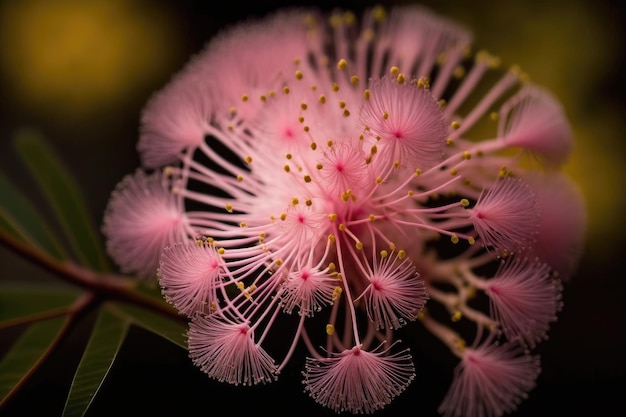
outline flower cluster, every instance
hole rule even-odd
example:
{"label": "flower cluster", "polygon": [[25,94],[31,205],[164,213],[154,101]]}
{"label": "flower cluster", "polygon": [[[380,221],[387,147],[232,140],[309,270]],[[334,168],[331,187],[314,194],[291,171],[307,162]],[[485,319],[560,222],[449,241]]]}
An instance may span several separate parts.
{"label": "flower cluster", "polygon": [[138,148],[143,166],[122,181],[112,195],[103,223],[108,250],[124,272],[158,279],[165,299],[189,319],[188,344],[190,359],[211,378],[233,384],[251,385],[275,380],[300,346],[309,351],[303,371],[304,389],[316,402],[338,412],[371,413],[382,408],[403,392],[416,376],[412,355],[395,334],[407,324],[422,325],[459,359],[450,390],[438,410],[445,416],[498,416],[513,410],[534,386],[540,370],[539,358],[531,351],[545,338],[561,307],[561,284],[573,274],[582,249],[586,210],[577,188],[559,169],[572,151],[572,131],[561,106],[550,93],[532,83],[518,67],[503,69],[498,58],[484,51],[473,51],[471,32],[418,5],[389,9],[371,8],[359,18],[349,11],[284,10],[225,30],[149,101],[142,116]]}

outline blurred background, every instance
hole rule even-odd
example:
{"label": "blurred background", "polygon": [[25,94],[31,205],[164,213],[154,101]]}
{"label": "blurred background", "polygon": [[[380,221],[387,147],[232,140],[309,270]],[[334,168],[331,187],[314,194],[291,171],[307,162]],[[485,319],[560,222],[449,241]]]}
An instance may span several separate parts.
{"label": "blurred background", "polygon": [[[513,416],[626,415],[626,405],[620,395],[626,388],[626,287],[624,279],[626,183],[624,177],[626,117],[624,10],[616,1],[553,1],[527,0],[466,2],[429,0],[421,2],[473,29],[477,46],[500,56],[505,64],[519,64],[535,82],[553,91],[561,99],[576,134],[576,149],[565,169],[580,185],[586,198],[589,217],[586,251],[577,274],[564,290],[565,307],[550,334],[550,340],[541,346],[543,369],[536,388]],[[335,6],[359,11],[371,4],[406,4],[402,1],[270,1],[249,3],[239,0],[230,0],[219,8],[202,1],[94,0],[88,1],[0,0],[0,170],[31,194],[34,201],[43,204],[13,153],[11,138],[16,128],[35,127],[48,138],[85,192],[95,224],[99,224],[110,193],[118,181],[140,164],[135,150],[140,113],[149,96],[166,84],[170,77],[220,29],[248,16],[261,16],[280,7],[292,5],[316,5],[328,10]],[[297,369],[277,384],[256,389],[229,388],[210,381],[192,366],[184,351],[138,329],[130,334],[106,384],[87,416],[114,415],[217,415],[235,415],[292,412],[301,415],[327,415],[302,390]],[[76,347],[69,341],[6,408],[0,412],[9,415],[60,415],[77,360],[70,355]],[[381,414],[397,415],[408,406],[412,415],[432,416],[446,388],[445,379],[427,359],[417,363],[418,376],[414,385]],[[46,275],[0,246],[0,280],[38,279]]]}

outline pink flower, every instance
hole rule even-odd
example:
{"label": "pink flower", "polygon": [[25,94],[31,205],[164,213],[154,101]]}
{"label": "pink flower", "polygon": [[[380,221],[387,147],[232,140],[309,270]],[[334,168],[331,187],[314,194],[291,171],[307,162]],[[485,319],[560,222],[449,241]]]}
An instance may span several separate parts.
{"label": "pink flower", "polygon": [[394,255],[383,251],[380,256],[381,259],[376,259],[373,266],[367,273],[369,284],[357,299],[364,298],[367,312],[377,328],[397,329],[410,321],[417,319],[418,314],[425,305],[427,298],[427,292],[424,285],[410,259],[406,258],[404,251]]}
{"label": "pink flower", "polygon": [[371,352],[364,350],[359,345],[339,353],[333,354],[327,358],[307,358],[304,374],[305,389],[315,401],[337,412],[347,411],[356,414],[365,413],[369,414],[384,407],[394,398],[403,392],[415,376],[415,369],[410,355],[407,349],[396,353],[390,353],[391,347],[384,349],[380,347]]}
{"label": "pink flower", "polygon": [[535,386],[540,370],[539,357],[527,355],[514,345],[501,345],[486,343],[475,348],[464,348],[461,361],[455,370],[453,382],[439,408],[439,412],[445,417],[497,417],[515,410],[519,404]]}
{"label": "pink flower", "polygon": [[107,250],[110,255],[121,267],[124,272],[135,273],[143,277],[155,276],[161,252],[165,246],[187,239],[186,219],[178,200],[170,191],[170,180],[159,171],[150,175],[138,170],[134,175],[129,175],[115,188],[105,214],[102,231],[107,238]]}
{"label": "pink flower", "polygon": [[443,155],[447,130],[441,110],[431,93],[426,88],[418,88],[416,84],[401,83],[388,77],[371,81],[368,91],[370,95],[361,108],[359,120],[366,137],[370,138],[370,143],[377,144],[377,151],[381,156],[375,159],[379,164],[389,166],[396,161],[400,161],[411,167],[428,168],[440,161]]}
{"label": "pink flower", "polygon": [[572,149],[573,143],[571,128],[558,101],[548,92],[530,83],[506,103],[501,110],[499,130],[501,136],[508,146],[518,146],[536,153],[538,157],[543,158],[551,164],[561,164],[566,161]]}
{"label": "pink flower", "polygon": [[316,312],[321,310],[326,305],[332,304],[333,300],[333,294],[339,283],[337,279],[332,276],[328,268],[321,270],[316,267],[305,267],[299,269],[295,269],[290,272],[283,285],[283,290],[280,294],[285,312],[291,313],[296,306],[300,315],[311,316]]}
{"label": "pink flower", "polygon": [[[189,319],[189,353],[192,361],[212,378],[228,383],[250,385],[274,380],[303,346],[310,354],[305,365],[305,389],[315,401],[337,412],[371,413],[384,407],[410,384],[415,371],[408,349],[393,354],[398,328],[416,319],[463,360],[442,411],[447,415],[492,416],[511,410],[532,386],[539,369],[533,356],[518,355],[509,345],[481,344],[467,349],[455,328],[461,326],[474,346],[478,345],[484,328],[532,350],[548,331],[561,303],[552,279],[570,277],[582,252],[585,215],[582,200],[570,184],[554,176],[571,151],[570,125],[554,96],[526,82],[519,69],[498,69],[498,59],[484,51],[468,56],[473,35],[465,28],[420,6],[404,6],[387,11],[379,6],[365,11],[360,20],[353,12],[337,10],[326,16],[314,9],[290,9],[228,28],[207,44],[164,88],[150,99],[142,116],[138,148],[144,169],[123,181],[113,195],[102,226],[110,253],[124,271],[149,276],[157,272],[165,299]],[[491,305],[472,302],[478,291],[490,297]],[[543,166],[524,164],[523,156],[531,152]],[[435,320],[430,311],[442,312]]]}
{"label": "pink flower", "polygon": [[484,241],[485,245],[492,246],[502,251],[515,252],[528,247],[535,241],[540,223],[540,210],[535,196],[531,188],[520,179],[505,178],[497,181],[493,187],[480,196],[475,206],[470,210],[473,223],[479,237]]}
{"label": "pink flower", "polygon": [[584,237],[587,224],[586,219],[586,207],[584,199],[578,186],[562,173],[554,172],[546,175],[530,175],[527,179],[534,189],[541,212],[541,223],[535,244],[529,250],[531,256],[536,256],[551,266],[559,275],[562,280],[568,280],[575,271],[584,248]]}
{"label": "pink flower", "polygon": [[216,249],[199,239],[196,244],[189,243],[187,244],[181,243],[165,247],[160,259],[160,266],[158,272],[159,281],[166,300],[184,314],[191,317],[198,312],[209,311],[215,308],[214,304],[218,301],[217,293],[222,275],[222,261]]}
{"label": "pink flower", "polygon": [[204,91],[181,77],[176,79],[163,90],[157,93],[150,99],[143,112],[141,120],[140,135],[137,147],[143,164],[146,168],[156,168],[167,164],[176,162],[184,150],[194,148],[200,145],[209,129],[210,103],[207,99]]}
{"label": "pink flower", "polygon": [[561,285],[554,278],[548,265],[531,259],[516,257],[502,262],[495,276],[485,283],[485,291],[490,299],[491,311],[493,316],[501,325],[508,338],[515,339],[532,348],[546,336],[550,323],[556,320],[556,315],[561,306]]}
{"label": "pink flower", "polygon": [[270,382],[276,378],[276,367],[272,358],[254,341],[254,333],[248,324],[240,322],[228,320],[218,315],[196,315],[191,322],[188,337],[189,354],[195,364],[204,372],[216,380],[236,385],[251,385]]}

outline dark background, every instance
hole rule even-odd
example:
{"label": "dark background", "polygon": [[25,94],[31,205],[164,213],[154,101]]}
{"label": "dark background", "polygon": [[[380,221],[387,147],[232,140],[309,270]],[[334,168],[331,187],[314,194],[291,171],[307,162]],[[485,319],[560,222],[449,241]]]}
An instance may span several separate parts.
{"label": "dark background", "polygon": [[[550,333],[550,339],[540,346],[543,370],[537,386],[513,416],[626,415],[623,394],[626,388],[626,286],[624,282],[624,153],[624,22],[621,8],[612,1],[531,1],[437,2],[433,0],[422,3],[472,28],[476,35],[476,47],[485,47],[509,64],[518,63],[536,80],[561,98],[577,135],[576,151],[565,169],[580,185],[587,199],[589,218],[587,248],[576,276],[565,286],[565,306]],[[150,94],[163,86],[171,76],[221,28],[248,16],[261,16],[279,7],[296,4],[288,1],[247,2],[231,0],[218,7],[199,1],[95,0],[88,2],[23,0],[0,2],[0,168],[42,205],[30,181],[12,153],[11,137],[16,128],[29,126],[40,130],[50,141],[76,177],[87,198],[95,224],[99,224],[111,190],[120,179],[139,165],[135,149],[139,115]],[[302,392],[299,363],[296,359],[275,384],[255,388],[228,387],[210,380],[192,365],[183,350],[139,329],[132,330],[88,416],[332,415]],[[59,416],[84,342],[88,320],[54,354],[25,387],[0,413],[11,416]],[[415,348],[417,378],[408,390],[378,415],[405,415],[434,416],[450,377],[445,356],[419,345]],[[0,246],[0,280],[30,280],[53,279]],[[329,9],[335,4],[358,12],[374,2],[297,2]],[[11,334],[2,333],[5,347]],[[424,336],[417,327],[413,337]],[[384,5],[401,3],[382,1]]]}

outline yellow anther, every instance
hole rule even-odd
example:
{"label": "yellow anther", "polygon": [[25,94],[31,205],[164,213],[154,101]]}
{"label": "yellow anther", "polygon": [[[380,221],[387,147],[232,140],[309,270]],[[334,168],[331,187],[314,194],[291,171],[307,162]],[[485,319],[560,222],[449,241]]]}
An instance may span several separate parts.
{"label": "yellow anther", "polygon": [[299,80],[301,80],[303,77],[303,73],[299,70],[298,69],[295,73],[295,77]]}
{"label": "yellow anther", "polygon": [[260,99],[262,102],[266,102],[267,101],[267,97],[265,95],[261,95],[260,98]]}
{"label": "yellow anther", "polygon": [[293,199],[292,197],[291,203],[294,207],[295,206],[299,203],[299,199],[296,197],[294,197]]}
{"label": "yellow anther", "polygon": [[225,249],[223,248],[219,248],[217,251],[219,255],[224,255],[225,251]]}
{"label": "yellow anther", "polygon": [[328,268],[327,266],[329,272],[331,272],[335,271],[336,267],[334,263],[332,261],[330,264],[329,262]]}
{"label": "yellow anther", "polygon": [[285,156],[286,159],[291,160],[293,157],[294,156],[290,153],[287,153]]}
{"label": "yellow anther", "polygon": [[456,121],[453,121],[450,126],[455,130],[459,128],[460,127],[460,123]]}
{"label": "yellow anther", "polygon": [[453,167],[450,171],[450,174],[454,176],[458,174],[458,170],[454,168]]}
{"label": "yellow anther", "polygon": [[268,94],[270,97],[275,97],[276,93],[275,91],[269,91]]}
{"label": "yellow anther", "polygon": [[247,227],[247,226],[246,222],[240,222],[240,227],[243,228]]}
{"label": "yellow anther", "polygon": [[422,174],[422,170],[418,168],[417,170],[416,168],[415,175],[416,176],[420,176]]}
{"label": "yellow anther", "polygon": [[358,250],[362,250],[363,248],[363,243],[359,241],[357,243],[356,241],[355,248]]}
{"label": "yellow anther", "polygon": [[350,115],[350,111],[346,109],[344,109],[343,114],[344,117],[349,117]]}
{"label": "yellow anther", "polygon": [[339,85],[337,83],[333,83],[331,89],[334,93],[335,92],[339,91]]}
{"label": "yellow anther", "polygon": [[311,206],[312,204],[312,200],[309,198],[310,199],[306,199],[305,202],[306,206]]}
{"label": "yellow anther", "polygon": [[343,58],[339,60],[337,64],[337,69],[342,71],[346,69],[348,65],[347,61]]}
{"label": "yellow anther", "polygon": [[243,103],[244,102],[247,102],[249,100],[249,96],[247,95],[242,95],[241,99]]}
{"label": "yellow anther", "polygon": [[214,313],[217,311],[217,305],[216,301],[212,300],[214,301],[211,301],[210,306],[210,311]]}
{"label": "yellow anther", "polygon": [[325,104],[326,102],[326,96],[323,94],[321,94],[319,98],[319,102],[322,104]]}
{"label": "yellow anther", "polygon": [[451,319],[453,322],[457,322],[462,318],[462,314],[461,312],[457,310],[452,314]]}
{"label": "yellow anther", "polygon": [[343,19],[345,24],[347,25],[351,25],[355,24],[357,20],[356,16],[353,12],[349,11],[346,11],[343,15]]}
{"label": "yellow anther", "polygon": [[[403,250],[399,250],[397,256],[400,260],[405,258],[406,256],[406,252]],[[395,245],[391,244],[390,245],[390,246],[393,245],[395,249]]]}
{"label": "yellow anther", "polygon": [[377,153],[377,147],[376,145],[372,145],[371,150],[370,148],[370,153],[373,155]]}
{"label": "yellow anther", "polygon": [[236,106],[235,108],[234,106],[229,108],[229,113],[234,116],[237,112]]}
{"label": "yellow anther", "polygon": [[242,182],[243,180],[243,176],[241,175],[237,175],[237,180],[238,182]]}
{"label": "yellow anther", "polygon": [[307,104],[303,102],[303,103],[300,104],[300,108],[303,110],[305,110],[309,107],[308,106]]}
{"label": "yellow anther", "polygon": [[310,145],[310,147],[312,150],[316,150],[317,148],[317,144],[314,142],[313,141]]}
{"label": "yellow anther", "polygon": [[470,245],[474,245],[475,243],[475,238],[470,236],[467,240]]}
{"label": "yellow anther", "polygon": [[468,151],[464,151],[462,155],[462,158],[466,160],[467,160],[471,159],[471,155],[472,156],[470,152]]}
{"label": "yellow anther", "polygon": [[369,217],[369,221],[373,223],[375,220],[376,219],[374,214],[370,214]]}
{"label": "yellow anther", "polygon": [[438,102],[439,107],[443,109],[444,108],[447,106],[447,101],[444,99],[440,99]]}
{"label": "yellow anther", "polygon": [[290,91],[289,87],[285,86],[284,88],[283,86],[283,93],[285,94],[289,94],[290,92]]}
{"label": "yellow anther", "polygon": [[251,156],[247,156],[245,159],[245,162],[248,164],[252,163],[253,160]]}
{"label": "yellow anther", "polygon": [[372,10],[372,15],[375,20],[380,22],[386,18],[386,10],[381,6],[375,6]]}
{"label": "yellow anther", "polygon": [[280,218],[280,219],[284,221],[286,219],[287,215],[286,213],[281,213]]}
{"label": "yellow anther", "polygon": [[350,79],[351,84],[357,86],[359,82],[359,77],[356,75],[352,75]]}
{"label": "yellow anther", "polygon": [[461,351],[465,349],[467,345],[464,339],[459,338],[456,340],[457,348],[457,349]]}
{"label": "yellow anther", "polygon": [[243,291],[245,288],[245,286],[243,282],[240,281],[236,283],[237,287],[240,291]]}
{"label": "yellow anther", "polygon": [[310,183],[312,180],[310,176],[311,175],[306,174],[308,175],[304,175],[304,180],[306,183]]}
{"label": "yellow anther", "polygon": [[392,66],[390,69],[390,74],[394,76],[395,77],[400,73],[400,69],[396,66]]}
{"label": "yellow anther", "polygon": [[340,225],[339,223],[338,229],[341,231],[345,231],[346,229],[346,225],[342,223]]}
{"label": "yellow anther", "polygon": [[446,145],[450,146],[454,145],[455,142],[453,138],[447,138],[446,141]]}
{"label": "yellow anther", "polygon": [[383,119],[386,120],[389,118],[389,113],[388,111],[384,111],[383,114]]}
{"label": "yellow anther", "polygon": [[406,81],[406,76],[404,74],[400,73],[396,78],[396,81],[400,84],[404,84]]}
{"label": "yellow anther", "polygon": [[459,241],[459,239],[457,235],[456,234],[452,234],[450,238],[450,239],[453,244],[457,244]]}
{"label": "yellow anther", "polygon": [[365,89],[363,95],[363,96],[365,100],[369,100],[371,96],[371,93],[369,89]]}
{"label": "yellow anther", "polygon": [[471,299],[475,298],[476,294],[476,287],[472,285],[468,285],[466,288],[466,295],[467,299]]}
{"label": "yellow anther", "polygon": [[328,140],[327,142],[327,146],[330,147],[334,146],[333,145],[333,141],[332,140]]}
{"label": "yellow anther", "polygon": [[491,112],[490,115],[490,119],[493,121],[498,121],[499,117],[499,114],[496,112]]}
{"label": "yellow anther", "polygon": [[316,165],[317,170],[318,169],[319,170],[323,169],[323,164],[319,163]]}
{"label": "yellow anther", "polygon": [[340,100],[339,103],[339,107],[343,109],[344,108],[346,107],[346,102],[344,100]]}
{"label": "yellow anther", "polygon": [[327,335],[331,336],[335,333],[335,329],[333,325],[331,324],[327,324],[326,327],[326,331]]}
{"label": "yellow anther", "polygon": [[263,241],[265,239],[266,235],[264,232],[260,232],[258,236],[260,241]]}
{"label": "yellow anther", "polygon": [[309,126],[304,126],[303,129],[305,132],[309,132],[310,129]]}
{"label": "yellow anther", "polygon": [[388,255],[388,251],[384,250],[381,250],[380,253],[380,257],[382,258],[386,258]]}
{"label": "yellow anther", "polygon": [[283,168],[285,172],[288,172],[286,173],[290,172],[290,166],[287,164],[285,164]]}
{"label": "yellow anther", "polygon": [[466,72],[465,68],[462,66],[457,66],[453,71],[453,77],[459,79],[465,76]]}
{"label": "yellow anther", "polygon": [[466,199],[464,198],[460,200],[460,202],[461,206],[466,207],[468,207],[470,203],[468,199]]}
{"label": "yellow anther", "polygon": [[416,84],[418,88],[422,89],[426,89],[430,88],[430,79],[427,77],[421,77],[417,80]]}
{"label": "yellow anther", "polygon": [[343,291],[341,287],[335,287],[335,288],[333,291],[332,297],[332,301],[334,301],[338,300],[341,295]]}
{"label": "yellow anther", "polygon": [[375,181],[376,181],[376,184],[380,185],[383,181],[382,177],[378,176]]}
{"label": "yellow anther", "polygon": [[398,169],[400,165],[400,162],[396,160],[397,161],[394,161],[393,165],[392,165],[394,169]]}
{"label": "yellow anther", "polygon": [[328,217],[331,222],[335,222],[337,219],[337,214],[333,213],[332,213],[328,215]]}
{"label": "yellow anther", "polygon": [[335,236],[333,235],[335,234],[329,234],[328,238],[329,242],[334,243],[336,240]]}
{"label": "yellow anther", "polygon": [[225,208],[229,213],[232,213],[233,211],[233,206],[231,204],[227,204],[226,203]]}

